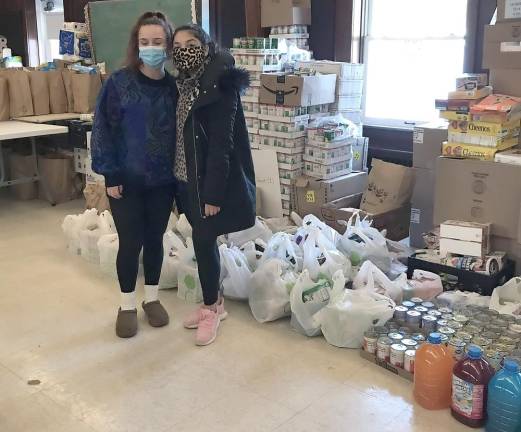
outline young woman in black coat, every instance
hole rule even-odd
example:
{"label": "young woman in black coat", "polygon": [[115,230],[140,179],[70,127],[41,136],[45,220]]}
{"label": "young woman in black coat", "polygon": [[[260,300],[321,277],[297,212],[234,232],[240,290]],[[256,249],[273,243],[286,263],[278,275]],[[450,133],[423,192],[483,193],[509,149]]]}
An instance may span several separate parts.
{"label": "young woman in black coat", "polygon": [[178,71],[177,140],[174,172],[177,182],[177,192],[176,201],[180,212],[185,214],[193,229],[193,240],[199,275],[203,292],[204,305],[189,315],[183,323],[186,328],[197,329],[196,345],[208,345],[215,340],[220,322],[227,316],[220,288],[220,263],[217,239],[219,235],[243,230],[255,225],[255,178],[247,128],[239,93],[249,86],[249,74],[244,70],[235,68],[233,58],[229,53],[217,50],[207,33],[195,24],[176,28],[174,35],[173,62]]}

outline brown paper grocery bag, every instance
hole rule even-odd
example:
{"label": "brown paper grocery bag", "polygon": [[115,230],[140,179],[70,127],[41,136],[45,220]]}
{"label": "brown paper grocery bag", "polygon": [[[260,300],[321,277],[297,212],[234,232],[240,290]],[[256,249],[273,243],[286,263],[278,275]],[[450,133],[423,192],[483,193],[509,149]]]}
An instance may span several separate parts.
{"label": "brown paper grocery bag", "polygon": [[410,202],[414,186],[414,169],[396,164],[386,162],[377,159],[373,159],[372,164],[372,169],[369,175],[367,190],[364,192],[361,204],[361,209],[369,213],[375,214],[379,214],[399,208]]}
{"label": "brown paper grocery bag", "polygon": [[10,105],[9,98],[8,81],[5,76],[0,76],[0,121],[6,121],[10,119]]}
{"label": "brown paper grocery bag", "polygon": [[[8,155],[9,164],[10,178],[13,180],[25,177],[30,177],[35,175],[35,167],[33,155],[26,155],[13,152]],[[37,192],[37,185],[35,181],[31,183],[14,185],[9,188],[14,197],[19,200],[29,200],[36,199],[38,195]]]}
{"label": "brown paper grocery bag", "polygon": [[110,210],[110,206],[106,191],[105,184],[87,184],[83,192],[86,202],[86,209],[90,209],[95,208],[100,213],[106,210]]}
{"label": "brown paper grocery bag", "polygon": [[50,113],[50,100],[48,80],[48,73],[41,71],[32,71],[28,72],[30,81],[32,98],[34,111],[34,115],[46,115]]}
{"label": "brown paper grocery bag", "polygon": [[62,69],[62,75],[63,79],[65,88],[67,100],[67,113],[74,113],[74,99],[73,95],[72,76],[74,74],[77,72],[66,69]]}
{"label": "brown paper grocery bag", "polygon": [[100,74],[74,74],[72,77],[74,104],[74,112],[84,114],[94,112],[97,97],[101,87],[101,81]]}
{"label": "brown paper grocery bag", "polygon": [[34,115],[30,83],[28,73],[22,70],[13,70],[7,72],[5,75],[8,81],[9,92],[10,112],[11,118],[30,116]]}
{"label": "brown paper grocery bag", "polygon": [[50,110],[52,114],[62,114],[67,112],[67,99],[65,87],[61,71],[59,70],[47,72],[48,76],[49,91],[50,97]]}
{"label": "brown paper grocery bag", "polygon": [[[77,189],[74,169],[73,158],[68,155],[58,154],[50,154],[39,156],[38,160],[41,179],[39,190],[40,199],[46,199],[54,204],[58,204],[72,200],[77,197]],[[45,191],[45,187],[47,187],[49,195],[48,197]]]}

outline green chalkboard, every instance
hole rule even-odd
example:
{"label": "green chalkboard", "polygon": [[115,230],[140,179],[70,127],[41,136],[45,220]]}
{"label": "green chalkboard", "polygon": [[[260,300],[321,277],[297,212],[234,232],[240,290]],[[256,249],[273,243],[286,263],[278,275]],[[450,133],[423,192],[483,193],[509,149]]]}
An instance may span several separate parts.
{"label": "green chalkboard", "polygon": [[139,16],[144,12],[158,10],[166,14],[173,24],[177,26],[192,22],[192,0],[109,0],[89,3],[89,22],[94,55],[96,62],[105,62],[108,73],[122,67],[126,53],[130,31]]}

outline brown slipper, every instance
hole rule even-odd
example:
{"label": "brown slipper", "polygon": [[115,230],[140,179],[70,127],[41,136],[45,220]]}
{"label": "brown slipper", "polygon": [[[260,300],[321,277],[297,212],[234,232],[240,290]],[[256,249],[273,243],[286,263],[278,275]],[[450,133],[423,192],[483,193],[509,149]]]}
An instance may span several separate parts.
{"label": "brown slipper", "polygon": [[136,335],[138,330],[137,313],[137,309],[124,311],[119,308],[116,324],[116,333],[118,337],[123,338],[130,338]]}
{"label": "brown slipper", "polygon": [[166,326],[169,322],[169,316],[167,312],[158,299],[157,301],[147,303],[143,302],[142,306],[144,310],[150,325],[153,327],[161,327]]}

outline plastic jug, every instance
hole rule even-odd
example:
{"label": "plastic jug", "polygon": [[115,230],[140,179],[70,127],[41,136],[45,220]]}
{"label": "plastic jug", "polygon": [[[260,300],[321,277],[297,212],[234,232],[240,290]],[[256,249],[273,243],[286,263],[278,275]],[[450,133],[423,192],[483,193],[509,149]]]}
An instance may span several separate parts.
{"label": "plastic jug", "polygon": [[453,417],[467,426],[476,428],[484,426],[486,419],[486,410],[487,386],[495,372],[491,365],[482,356],[482,349],[476,346],[470,346],[467,356],[458,362],[455,366],[453,371],[452,386],[452,401],[451,410]]}
{"label": "plastic jug", "polygon": [[428,339],[427,343],[423,344],[416,352],[414,381],[414,396],[419,405],[429,410],[448,409],[451,405],[452,372],[455,362],[451,350],[441,343],[441,334],[437,333],[431,333]]}
{"label": "plastic jug", "polygon": [[510,360],[506,360],[503,369],[498,372],[490,381],[488,389],[488,395],[487,408],[488,420],[486,426],[486,432],[516,432],[521,429],[521,374],[517,363]]}

